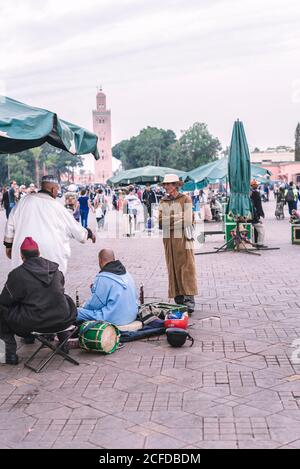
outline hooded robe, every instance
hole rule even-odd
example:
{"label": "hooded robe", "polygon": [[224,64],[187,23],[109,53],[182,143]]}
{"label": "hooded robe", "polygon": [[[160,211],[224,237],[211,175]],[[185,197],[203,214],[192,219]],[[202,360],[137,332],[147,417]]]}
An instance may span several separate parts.
{"label": "hooded robe", "polygon": [[168,272],[169,284],[168,294],[169,298],[174,298],[177,296],[193,296],[198,294],[197,284],[195,262],[193,247],[193,241],[186,240],[185,229],[193,224],[192,201],[190,197],[179,192],[175,198],[168,195],[162,198],[159,207],[159,225],[163,232],[163,241]]}

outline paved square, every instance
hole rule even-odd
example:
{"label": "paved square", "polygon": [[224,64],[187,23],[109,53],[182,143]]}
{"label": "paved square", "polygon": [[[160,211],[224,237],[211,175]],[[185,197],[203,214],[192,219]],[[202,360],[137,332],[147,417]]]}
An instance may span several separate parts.
{"label": "paved square", "polygon": [[[280,251],[264,251],[260,257],[243,254],[229,253],[196,257],[199,292],[196,311],[191,320],[190,332],[196,340],[193,347],[171,348],[167,343],[165,336],[126,344],[124,348],[109,356],[104,356],[72,350],[71,354],[80,361],[80,366],[76,367],[58,358],[41,374],[33,373],[23,367],[23,362],[36,346],[19,344],[18,354],[22,360],[18,367],[0,365],[0,448],[300,448],[300,309],[299,272],[300,246],[291,245],[289,220],[278,221],[274,219],[274,201],[264,204],[267,213],[266,228],[268,245],[281,247]],[[167,300],[167,278],[161,239],[137,239],[98,239],[96,245],[72,243],[72,256],[66,281],[66,290],[73,298],[77,288],[82,302],[88,295],[90,285],[97,271],[97,252],[103,247],[111,247],[135,278],[137,287],[144,282],[146,299]],[[2,288],[11,265],[0,250],[0,287]],[[211,250],[223,242],[222,236],[209,237],[202,250]],[[5,215],[0,211],[0,234],[4,231]]]}

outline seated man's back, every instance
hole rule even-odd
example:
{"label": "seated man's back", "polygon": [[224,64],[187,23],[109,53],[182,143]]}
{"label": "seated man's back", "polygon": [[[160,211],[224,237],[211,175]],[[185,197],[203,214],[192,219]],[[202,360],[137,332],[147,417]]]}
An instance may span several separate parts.
{"label": "seated man's back", "polygon": [[58,264],[40,257],[39,247],[31,237],[26,237],[21,246],[21,253],[23,264],[13,270],[10,274],[0,296],[0,339],[5,345],[6,364],[18,365],[17,345],[14,335],[26,337],[32,332],[59,332],[70,326],[76,320],[76,307],[71,298],[64,294],[64,276],[58,269]]}
{"label": "seated man's back", "polygon": [[135,320],[137,315],[138,310],[135,285],[133,279],[120,261],[114,259],[113,251],[104,250],[99,253],[99,263],[101,270],[97,275],[91,290],[92,294],[88,301],[84,305],[83,307],[78,309],[78,320],[100,320],[109,322],[118,326],[129,324]]}

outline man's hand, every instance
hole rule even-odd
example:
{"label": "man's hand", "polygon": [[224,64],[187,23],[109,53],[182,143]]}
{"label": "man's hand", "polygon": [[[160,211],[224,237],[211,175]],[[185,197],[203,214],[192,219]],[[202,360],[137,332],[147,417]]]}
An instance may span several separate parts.
{"label": "man's hand", "polygon": [[6,248],[6,255],[10,260],[12,256],[12,248]]}
{"label": "man's hand", "polygon": [[96,242],[96,238],[95,234],[90,230],[92,229],[87,228],[88,234],[88,235],[87,239],[91,239],[94,244]]}

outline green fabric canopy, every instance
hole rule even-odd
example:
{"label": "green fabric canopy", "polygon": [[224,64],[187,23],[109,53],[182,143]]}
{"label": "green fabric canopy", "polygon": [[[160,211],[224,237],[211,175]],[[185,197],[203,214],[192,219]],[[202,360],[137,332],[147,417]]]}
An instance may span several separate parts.
{"label": "green fabric canopy", "polygon": [[228,214],[234,217],[245,217],[250,218],[252,213],[252,208],[249,194],[250,190],[251,167],[250,164],[250,155],[242,121],[236,121],[234,124],[228,162],[228,177],[230,188],[230,197],[227,209]]}
{"label": "green fabric canopy", "polygon": [[165,167],[151,166],[145,166],[121,172],[107,180],[107,184],[120,185],[127,185],[135,183],[138,184],[153,183],[157,183],[162,182],[166,174],[175,174],[179,176],[183,181],[187,178],[187,173],[182,171],[177,170],[172,168]]}
{"label": "green fabric canopy", "polygon": [[[228,175],[228,157],[224,157],[217,160],[194,169],[188,173],[188,181],[184,184],[183,189],[185,191],[192,191],[196,189],[202,189],[208,185],[216,183],[220,181],[225,182]],[[268,170],[258,165],[251,164],[251,178],[261,180],[266,176],[271,174]]]}
{"label": "green fabric canopy", "polygon": [[14,153],[40,146],[44,143],[47,142],[56,147],[64,150],[72,154],[82,155],[92,153],[96,159],[100,159],[97,148],[98,137],[93,133],[83,128],[58,118],[56,114],[43,109],[32,107],[7,97],[0,96],[0,153]]}

